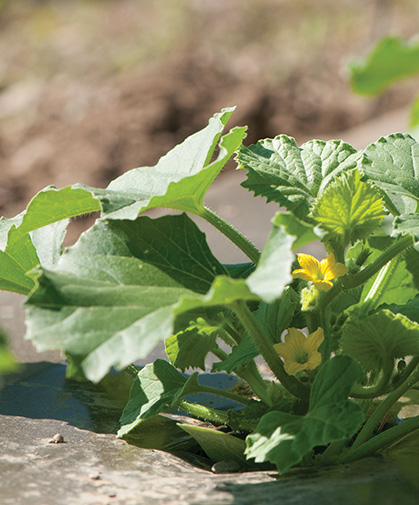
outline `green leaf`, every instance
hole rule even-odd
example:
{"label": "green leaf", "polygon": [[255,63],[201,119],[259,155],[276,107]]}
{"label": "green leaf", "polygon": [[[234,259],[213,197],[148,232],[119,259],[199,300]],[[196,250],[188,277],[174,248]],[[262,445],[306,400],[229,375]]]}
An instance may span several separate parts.
{"label": "green leaf", "polygon": [[409,233],[415,237],[415,241],[419,241],[419,213],[407,213],[396,217],[393,222],[394,230],[394,234],[404,234]]}
{"label": "green leaf", "polygon": [[[17,254],[18,259],[16,259],[11,255],[4,251],[0,251],[0,289],[14,292],[26,295],[34,288],[35,284],[33,280],[26,275],[26,269],[19,262],[20,254]],[[30,255],[36,254],[31,242],[29,240],[21,247],[30,249]],[[27,263],[24,257],[22,254],[24,263]]]}
{"label": "green leaf", "polygon": [[197,446],[195,441],[185,434],[185,431],[179,428],[176,421],[163,415],[157,415],[146,419],[138,423],[126,433],[123,432],[124,428],[121,429],[119,437],[127,441],[128,443],[142,448],[160,450],[177,453],[181,451],[189,451]]}
{"label": "green leaf", "polygon": [[[203,235],[186,215],[164,217],[154,220],[144,216],[134,221],[100,221],[82,236],[74,247],[67,249],[57,265],[51,270],[44,270],[37,280],[39,287],[32,293],[27,302],[28,336],[39,350],[58,349],[71,358],[74,373],[83,373],[92,381],[99,381],[113,365],[120,370],[137,359],[145,357],[159,341],[167,338],[173,333],[175,317],[194,309],[231,304],[237,300],[256,301],[260,298],[251,292],[244,279],[233,279],[216,273],[224,270],[210,252]],[[208,292],[200,297],[199,292],[207,288]]]}
{"label": "green leaf", "polygon": [[214,363],[212,367],[212,372],[224,371],[229,374],[238,369],[245,366],[255,358],[260,353],[250,336],[246,334],[238,345],[233,347],[227,359],[221,362]]}
{"label": "green leaf", "polygon": [[410,320],[414,322],[419,323],[419,294],[416,297],[410,300],[405,304],[390,304],[386,307],[395,314],[401,314],[405,316]]}
{"label": "green leaf", "polygon": [[234,461],[243,467],[248,467],[250,463],[246,461],[244,453],[246,445],[244,440],[217,430],[188,424],[179,424],[177,425],[194,438],[211,460],[215,462],[222,461]]}
{"label": "green leaf", "polygon": [[[4,373],[9,373],[15,371],[18,367],[15,358],[12,354],[10,350],[8,349],[5,336],[2,330],[0,328],[0,375]],[[1,386],[1,379],[0,381],[0,388]]]}
{"label": "green leaf", "polygon": [[[287,288],[281,298],[270,304],[261,302],[254,314],[259,324],[272,342],[276,343],[281,341],[281,335],[285,329],[289,327],[294,315],[295,309],[299,301],[299,297],[291,288]],[[212,371],[224,371],[230,373],[246,365],[260,354],[251,337],[247,333],[238,345],[234,346],[227,359],[213,364]]]}
{"label": "green leaf", "polygon": [[419,324],[411,321],[402,314],[395,315],[389,309],[380,310],[364,318],[359,317],[358,310],[354,307],[349,318],[343,326],[343,335],[341,339],[341,346],[344,353],[356,359],[367,371],[379,369],[390,360],[413,355],[419,355]]}
{"label": "green leaf", "polygon": [[400,133],[395,133],[383,138],[368,146],[364,151],[365,155],[361,169],[366,178],[372,181],[377,187],[381,189],[385,204],[389,211],[394,215],[415,213],[419,200],[419,145],[414,138],[409,135]]}
{"label": "green leaf", "polygon": [[56,263],[60,255],[66,227],[68,223],[67,218],[90,212],[100,210],[99,202],[88,193],[81,190],[74,190],[69,187],[59,190],[49,187],[37,194],[29,204],[26,211],[11,219],[1,218],[0,223],[0,252],[0,289],[17,292],[23,294],[28,294],[35,285],[33,280],[26,276],[27,272],[40,264],[45,267],[49,267]]}
{"label": "green leaf", "polygon": [[173,335],[167,339],[165,343],[166,353],[171,363],[176,367],[184,371],[189,367],[205,370],[205,359],[208,353],[214,350],[218,347],[216,341],[222,329],[219,325],[214,325],[210,324],[202,318],[198,317],[196,321],[192,321],[189,327]]}
{"label": "green leaf", "polygon": [[[99,222],[82,236],[75,246],[67,250],[56,267],[50,271],[45,270],[38,280],[39,287],[28,300],[28,335],[39,349],[59,349],[70,356],[90,380],[100,380],[112,365],[121,369],[138,358],[146,356],[159,341],[172,335],[175,314],[174,308],[182,297],[188,294],[189,306],[194,309],[193,298],[199,295],[184,286],[192,283],[192,277],[200,290],[202,286],[211,286],[210,274],[214,280],[218,268],[222,268],[212,255],[196,226],[186,215],[178,216],[168,216],[155,220],[145,217],[132,221]],[[178,241],[164,237],[158,230],[172,228],[178,231]],[[167,262],[161,255],[157,257],[147,254],[151,247],[167,253]],[[144,237],[149,237],[151,242],[145,241]],[[174,226],[167,227],[168,222]]]}
{"label": "green leaf", "polygon": [[295,310],[299,304],[299,296],[295,291],[290,288],[287,288],[280,299],[270,304],[263,302],[260,303],[258,309],[254,314],[265,333],[273,343],[277,343],[281,342],[281,335],[290,325],[293,319]]}
{"label": "green leaf", "polygon": [[292,250],[296,250],[305,245],[323,238],[324,234],[320,229],[314,229],[313,225],[304,222],[295,217],[292,213],[286,212],[278,212],[272,220],[273,224],[279,227],[283,226],[287,233],[294,236],[295,240],[292,247]]}
{"label": "green leaf", "polygon": [[334,441],[348,439],[356,432],[363,420],[363,415],[358,405],[348,400],[348,394],[353,384],[361,378],[362,372],[356,362],[347,356],[336,356],[324,364],[320,369],[313,384],[310,399],[310,407],[308,412],[304,417],[279,411],[271,412],[263,416],[254,432],[246,438],[246,454],[248,458],[255,458],[256,463],[268,461],[275,464],[279,472],[283,473],[289,468],[301,462],[315,447],[324,446]]}
{"label": "green leaf", "polygon": [[311,205],[333,179],[343,171],[356,167],[359,156],[353,147],[341,141],[325,141],[314,140],[306,143],[299,148],[294,139],[281,134],[273,139],[260,140],[257,144],[247,147],[241,146],[238,155],[239,166],[248,170],[247,180],[241,185],[257,194],[266,197],[268,201],[274,201],[290,210],[301,220],[310,222],[309,215]]}
{"label": "green leaf", "polygon": [[128,433],[141,421],[170,410],[174,401],[178,394],[184,387],[187,383],[187,379],[166,361],[158,359],[153,363],[145,366],[138,374],[131,388],[129,400],[122,414],[120,421],[122,427],[118,433],[118,438]]}
{"label": "green leaf", "polygon": [[[415,296],[419,285],[419,268],[418,257],[419,253],[416,250],[412,249],[406,251],[399,260],[398,264],[385,288],[380,298],[380,303],[396,303],[403,304]],[[372,263],[386,249],[395,242],[395,239],[387,236],[371,237],[368,241],[370,255],[367,262]],[[368,294],[379,274],[378,272],[364,284],[361,296],[363,300]]]}
{"label": "green leaf", "polygon": [[142,167],[131,170],[111,182],[107,189],[90,188],[83,185],[76,186],[91,192],[94,196],[101,200],[104,214],[109,219],[134,219],[142,212],[153,207],[166,207],[199,214],[203,207],[203,200],[206,192],[218,174],[240,144],[245,135],[245,128],[235,128],[221,139],[219,146],[219,153],[217,159],[210,164],[210,160],[222,132],[234,109],[228,108],[211,118],[207,127],[191,136],[160,159],[155,167]]}
{"label": "green leaf", "polygon": [[[75,189],[68,187],[58,190],[51,186],[38,193],[31,201],[25,211],[12,219],[0,218],[0,249],[4,249],[8,244],[10,246],[24,235],[34,230],[65,219],[100,210],[100,204],[98,200],[94,199],[90,193],[80,189]],[[17,228],[12,237],[8,239],[8,234],[12,227]]]}
{"label": "green leaf", "polygon": [[379,192],[369,183],[362,182],[360,174],[356,169],[343,174],[332,182],[326,189],[314,205],[311,215],[321,228],[329,232],[329,240],[336,241],[342,244],[344,249],[349,244],[366,238],[379,226],[385,215],[381,198]]}
{"label": "green leaf", "polygon": [[357,92],[361,94],[373,95],[381,92],[392,83],[403,78],[407,77],[419,72],[419,43],[416,41],[407,42],[398,37],[388,37],[381,40],[365,59],[352,62],[349,67],[353,89]]}
{"label": "green leaf", "polygon": [[288,235],[284,229],[274,226],[262,252],[261,256],[256,269],[246,280],[246,282],[251,291],[259,296],[264,301],[270,303],[279,298],[282,294],[285,288],[292,280],[291,271],[291,267],[294,260],[294,256],[291,251],[294,240],[292,236]]}

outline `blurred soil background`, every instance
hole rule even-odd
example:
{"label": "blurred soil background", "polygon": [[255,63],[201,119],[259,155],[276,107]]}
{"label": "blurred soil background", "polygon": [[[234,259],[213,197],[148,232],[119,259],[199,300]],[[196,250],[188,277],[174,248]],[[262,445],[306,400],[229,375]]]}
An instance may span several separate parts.
{"label": "blurred soil background", "polygon": [[408,104],[417,93],[418,81],[410,80],[393,87],[379,98],[369,99],[356,96],[351,91],[345,69],[350,58],[364,55],[380,37],[391,34],[409,38],[418,31],[419,4],[416,0],[43,0],[0,0],[0,212],[8,218],[21,211],[36,192],[50,184],[61,187],[78,182],[100,187],[130,168],[155,164],[159,157],[190,134],[204,127],[211,116],[223,107],[238,105],[229,126],[248,124],[247,142],[283,133],[296,137],[298,142],[330,136]]}

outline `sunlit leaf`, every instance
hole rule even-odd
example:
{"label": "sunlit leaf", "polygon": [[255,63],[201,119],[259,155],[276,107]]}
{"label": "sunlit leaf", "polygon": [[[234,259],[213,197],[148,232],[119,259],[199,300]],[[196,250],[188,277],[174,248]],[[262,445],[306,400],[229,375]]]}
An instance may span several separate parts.
{"label": "sunlit leaf", "polygon": [[365,156],[363,160],[361,169],[364,175],[382,190],[382,194],[386,206],[394,215],[415,213],[419,200],[419,145],[414,138],[409,135],[400,133],[395,133],[382,138],[370,145],[364,150]]}
{"label": "sunlit leaf", "polygon": [[238,155],[239,168],[245,168],[248,172],[246,181],[241,184],[258,195],[266,197],[267,201],[274,201],[290,210],[300,219],[304,221],[309,221],[310,206],[336,176],[343,171],[356,167],[359,156],[353,147],[341,141],[324,141],[314,140],[298,147],[294,139],[285,135],[280,135],[272,139],[264,139],[255,144],[248,147],[241,146]]}
{"label": "sunlit leaf", "polygon": [[225,164],[239,146],[245,135],[245,128],[235,128],[220,140],[218,157],[210,163],[211,157],[218,142],[221,134],[234,109],[228,108],[211,118],[207,127],[189,137],[160,159],[156,166],[136,168],[127,172],[110,183],[107,189],[92,188],[82,185],[77,186],[90,192],[101,201],[104,215],[110,219],[134,219],[142,212],[153,207],[166,207],[196,213],[202,210],[204,195]]}
{"label": "sunlit leaf", "polygon": [[350,243],[367,238],[380,224],[385,216],[381,197],[378,191],[368,183],[363,182],[357,169],[343,174],[331,183],[316,202],[311,214],[320,227],[329,232],[329,236],[333,236],[332,240],[341,242],[345,248]]}
{"label": "sunlit leaf", "polygon": [[313,384],[310,399],[310,407],[308,412],[304,417],[279,411],[269,412],[262,417],[254,432],[246,438],[246,454],[248,458],[255,458],[255,462],[264,462],[268,461],[275,464],[281,474],[293,465],[297,464],[316,447],[326,445],[334,441],[350,438],[357,430],[363,421],[363,415],[358,405],[348,400],[348,394],[353,384],[361,378],[362,373],[355,361],[347,356],[337,356],[324,364],[320,369]]}

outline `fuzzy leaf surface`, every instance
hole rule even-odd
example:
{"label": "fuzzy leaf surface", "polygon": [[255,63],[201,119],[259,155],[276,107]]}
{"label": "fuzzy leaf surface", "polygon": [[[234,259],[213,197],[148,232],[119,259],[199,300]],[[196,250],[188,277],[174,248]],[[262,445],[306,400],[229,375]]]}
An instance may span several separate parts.
{"label": "fuzzy leaf surface", "polygon": [[378,191],[370,184],[361,181],[361,177],[357,169],[343,174],[331,183],[316,202],[311,214],[314,219],[321,227],[346,245],[366,238],[379,226],[385,215],[381,197]]}
{"label": "fuzzy leaf surface", "polygon": [[395,133],[383,138],[368,146],[364,151],[365,155],[361,170],[365,176],[381,189],[385,204],[389,211],[395,215],[415,213],[419,200],[419,145],[415,139],[407,134]]}
{"label": "fuzzy leaf surface", "polygon": [[210,163],[211,157],[218,142],[221,134],[234,109],[229,108],[214,116],[209,122],[207,127],[189,137],[160,159],[154,167],[142,167],[131,170],[116,179],[105,189],[91,188],[83,185],[77,186],[90,192],[101,201],[103,209],[103,215],[110,219],[134,219],[142,212],[153,207],[166,207],[194,213],[198,213],[203,207],[203,200],[206,192],[225,164],[239,146],[245,135],[245,128],[235,128],[221,139],[219,154],[216,160]]}
{"label": "fuzzy leaf surface", "polygon": [[246,454],[248,458],[255,458],[256,463],[268,461],[276,465],[279,472],[283,473],[289,468],[297,464],[317,446],[323,446],[335,441],[349,438],[357,431],[363,420],[363,415],[358,405],[348,400],[348,395],[353,384],[363,376],[358,364],[351,358],[347,356],[337,356],[325,363],[319,371],[314,381],[310,397],[310,408],[305,417],[278,411],[268,413],[263,416],[254,432],[246,438]]}
{"label": "fuzzy leaf surface", "polygon": [[266,197],[267,201],[274,201],[292,211],[300,220],[309,221],[310,206],[332,180],[343,171],[357,166],[358,154],[352,146],[341,141],[322,141],[314,140],[298,147],[294,139],[285,135],[280,135],[272,139],[264,139],[255,144],[248,147],[241,146],[237,158],[241,168],[248,169],[247,179],[241,185],[258,195]]}

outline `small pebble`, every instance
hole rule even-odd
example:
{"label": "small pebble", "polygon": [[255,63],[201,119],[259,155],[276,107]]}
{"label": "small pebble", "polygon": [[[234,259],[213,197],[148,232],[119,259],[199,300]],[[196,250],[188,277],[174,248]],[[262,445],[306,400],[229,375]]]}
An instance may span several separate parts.
{"label": "small pebble", "polygon": [[62,435],[58,433],[54,435],[53,438],[49,439],[48,442],[49,443],[53,443],[57,444],[64,443],[64,439]]}
{"label": "small pebble", "polygon": [[224,473],[236,473],[242,470],[240,464],[235,461],[231,460],[225,460],[223,461],[219,461],[215,463],[214,464],[211,468],[211,472],[219,474]]}

